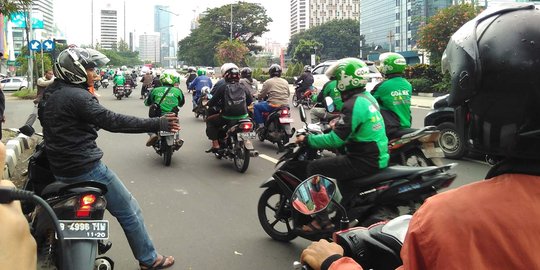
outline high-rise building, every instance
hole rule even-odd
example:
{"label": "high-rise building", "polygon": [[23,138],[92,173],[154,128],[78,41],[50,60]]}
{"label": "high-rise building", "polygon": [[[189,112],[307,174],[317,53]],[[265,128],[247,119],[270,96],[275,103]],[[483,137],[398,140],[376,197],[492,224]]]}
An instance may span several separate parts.
{"label": "high-rise building", "polygon": [[160,43],[161,45],[160,38],[160,33],[153,33],[149,34],[145,33],[139,36],[139,56],[142,61],[150,61],[153,63],[159,62],[160,58]]}
{"label": "high-rise building", "polygon": [[325,23],[332,20],[341,19],[352,19],[357,20],[359,19],[360,5],[360,0],[290,0],[290,8],[291,36],[302,31]]}
{"label": "high-rise building", "polygon": [[172,45],[170,41],[174,39],[171,36],[171,30],[172,26],[171,21],[171,17],[172,13],[169,6],[157,5],[154,8],[154,31],[160,33],[161,53],[159,62],[160,62],[165,66],[170,66],[170,57],[174,56],[170,54],[170,47],[174,48],[174,41]]}
{"label": "high-rise building", "polygon": [[125,2],[121,1],[103,0],[92,0],[92,43],[94,46],[98,44],[102,49],[110,49],[117,48],[118,42],[122,39],[127,42],[127,37],[124,36],[125,20]]}
{"label": "high-rise building", "polygon": [[32,3],[32,9],[34,14],[37,13],[42,16],[43,22],[43,29],[37,30],[35,31],[37,39],[47,39],[54,35],[54,8],[52,0],[34,0]]}

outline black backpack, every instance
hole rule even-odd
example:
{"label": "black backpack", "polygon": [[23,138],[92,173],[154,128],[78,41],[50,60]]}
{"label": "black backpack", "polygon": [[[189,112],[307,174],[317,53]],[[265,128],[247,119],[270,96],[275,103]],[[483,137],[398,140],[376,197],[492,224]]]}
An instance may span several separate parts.
{"label": "black backpack", "polygon": [[244,88],[237,83],[233,84],[227,84],[224,95],[223,115],[228,116],[239,116],[244,115],[248,113],[247,109],[246,100],[246,92]]}

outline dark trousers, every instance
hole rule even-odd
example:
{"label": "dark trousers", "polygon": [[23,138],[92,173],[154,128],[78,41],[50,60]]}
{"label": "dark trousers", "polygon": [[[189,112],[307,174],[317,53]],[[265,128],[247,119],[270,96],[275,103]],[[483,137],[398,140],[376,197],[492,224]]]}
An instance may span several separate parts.
{"label": "dark trousers", "polygon": [[302,99],[303,95],[307,89],[309,87],[300,87],[296,89],[295,93],[298,101]]}
{"label": "dark trousers", "polygon": [[230,120],[223,118],[221,114],[216,114],[209,116],[206,121],[206,133],[207,137],[211,140],[218,140],[220,136],[220,131],[223,126],[227,124]]}

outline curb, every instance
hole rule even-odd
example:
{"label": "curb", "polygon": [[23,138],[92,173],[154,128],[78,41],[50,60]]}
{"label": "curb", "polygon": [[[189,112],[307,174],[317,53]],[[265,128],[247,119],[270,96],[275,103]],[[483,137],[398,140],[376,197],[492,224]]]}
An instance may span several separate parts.
{"label": "curb", "polygon": [[36,143],[36,139],[31,138],[20,133],[16,138],[8,140],[6,144],[6,163],[3,174],[3,179],[11,179],[15,170],[16,165],[20,160],[21,154],[28,150],[34,149]]}

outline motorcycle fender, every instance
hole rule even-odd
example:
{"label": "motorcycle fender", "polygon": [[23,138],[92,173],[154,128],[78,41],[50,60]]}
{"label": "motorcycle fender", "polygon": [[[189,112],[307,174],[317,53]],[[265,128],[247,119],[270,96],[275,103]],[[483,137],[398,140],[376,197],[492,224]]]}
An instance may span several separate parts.
{"label": "motorcycle fender", "polygon": [[284,130],[287,135],[287,136],[291,137],[294,133],[294,128],[292,128],[290,124],[282,124]]}
{"label": "motorcycle fender", "polygon": [[63,263],[63,267],[60,269],[94,269],[94,265],[96,258],[98,254],[98,245],[97,240],[66,240],[63,254],[61,255]]}
{"label": "motorcycle fender", "polygon": [[165,140],[168,146],[173,146],[174,142],[174,136],[167,136],[166,135]]}
{"label": "motorcycle fender", "polygon": [[269,178],[263,182],[263,184],[259,187],[262,188],[271,188],[273,187],[278,188],[278,185],[275,179],[273,178],[275,177],[271,177]]}

